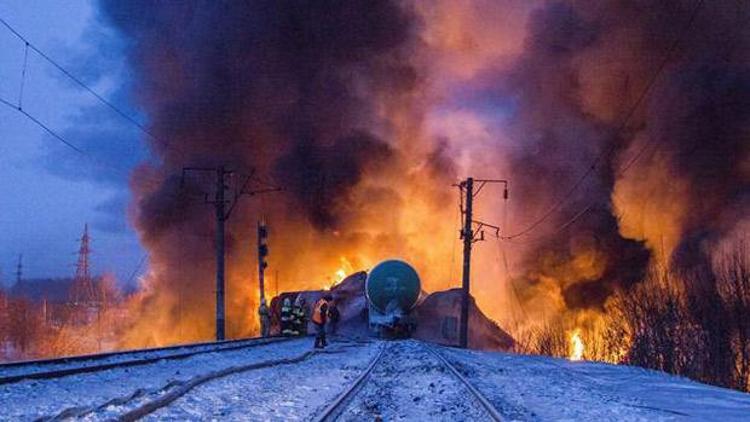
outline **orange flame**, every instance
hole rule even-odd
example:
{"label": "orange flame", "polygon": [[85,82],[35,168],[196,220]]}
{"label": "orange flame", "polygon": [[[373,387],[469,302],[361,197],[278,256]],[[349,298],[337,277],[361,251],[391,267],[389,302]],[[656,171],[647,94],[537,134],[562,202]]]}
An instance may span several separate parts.
{"label": "orange flame", "polygon": [[569,360],[574,361],[579,361],[583,359],[585,347],[584,343],[580,334],[580,329],[576,328],[570,335],[570,347]]}

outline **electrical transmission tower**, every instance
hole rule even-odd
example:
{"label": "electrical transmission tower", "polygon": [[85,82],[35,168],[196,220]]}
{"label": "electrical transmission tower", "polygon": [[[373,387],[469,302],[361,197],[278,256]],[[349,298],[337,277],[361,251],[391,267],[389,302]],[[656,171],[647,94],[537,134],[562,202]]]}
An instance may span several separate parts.
{"label": "electrical transmission tower", "polygon": [[473,201],[478,195],[487,183],[501,183],[505,185],[503,197],[507,200],[508,196],[508,182],[504,180],[476,179],[470,177],[454,186],[459,186],[461,202],[461,213],[464,221],[460,236],[463,241],[463,255],[462,288],[459,345],[463,348],[467,348],[468,342],[469,299],[470,291],[471,251],[473,243],[484,240],[484,228],[489,228],[495,230],[495,236],[499,238],[500,227],[473,219]]}
{"label": "electrical transmission tower", "polygon": [[88,231],[88,225],[84,225],[84,231],[80,241],[75,277],[70,292],[70,302],[75,305],[85,305],[98,304],[99,299],[93,284],[90,269],[90,239]]}
{"label": "electrical transmission tower", "polygon": [[19,286],[21,284],[22,280],[23,273],[22,272],[23,266],[22,262],[23,254],[19,254],[18,261],[15,274],[16,276],[16,282]]}
{"label": "electrical transmission tower", "polygon": [[[215,336],[217,341],[223,341],[225,337],[225,224],[242,195],[251,196],[262,193],[280,191],[281,189],[267,184],[254,177],[254,173],[247,175],[241,175],[242,180],[236,184],[234,192],[227,195],[227,191],[230,187],[226,179],[236,173],[227,169],[223,165],[215,168],[191,167],[183,167],[182,178],[182,184],[184,184],[186,174],[190,172],[205,172],[214,173],[216,182],[214,200],[209,200],[206,193],[204,202],[215,206],[216,230],[215,237],[216,259],[216,321]],[[261,186],[255,189],[250,188],[251,183]]]}

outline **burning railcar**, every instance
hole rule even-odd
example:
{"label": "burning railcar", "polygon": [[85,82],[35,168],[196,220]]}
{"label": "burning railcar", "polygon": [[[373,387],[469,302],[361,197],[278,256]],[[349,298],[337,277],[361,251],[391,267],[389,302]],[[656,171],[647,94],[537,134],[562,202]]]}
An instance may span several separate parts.
{"label": "burning railcar", "polygon": [[421,286],[419,276],[412,266],[401,260],[386,260],[375,266],[369,273],[366,280],[365,287],[369,311],[368,323],[371,332],[381,337],[409,337],[416,327],[416,320],[412,312],[420,296]]}

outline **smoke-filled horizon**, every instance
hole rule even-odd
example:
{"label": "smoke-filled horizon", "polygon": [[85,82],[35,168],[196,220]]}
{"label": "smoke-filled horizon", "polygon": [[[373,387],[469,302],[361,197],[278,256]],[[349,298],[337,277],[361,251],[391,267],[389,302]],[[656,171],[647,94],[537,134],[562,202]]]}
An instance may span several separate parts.
{"label": "smoke-filled horizon", "polygon": [[449,184],[464,176],[507,178],[512,183],[509,207],[487,190],[478,200],[480,218],[498,223],[508,211],[507,235],[529,226],[560,200],[562,205],[529,234],[502,244],[512,263],[506,274],[495,240],[477,245],[474,295],[495,320],[508,320],[508,282],[517,283],[521,302],[533,320],[580,310],[600,311],[610,295],[640,282],[654,259],[675,262],[690,249],[710,257],[711,248],[745,230],[748,201],[748,109],[749,96],[747,12],[736,2],[504,1],[477,0],[469,2],[270,1],[178,4],[146,1],[101,3],[101,16],[127,39],[129,64],[135,75],[135,93],[159,142],[151,144],[159,161],[145,164],[132,175],[134,221],[153,263],[135,309],[142,315],[127,341],[163,343],[177,339],[176,323],[190,328],[184,339],[210,337],[213,281],[212,212],[193,198],[211,185],[198,177],[180,183],[182,167],[224,165],[239,172],[256,171],[285,188],[284,192],[241,203],[228,225],[228,333],[236,336],[254,331],[255,288],[253,232],[257,218],[267,215],[271,226],[271,267],[280,270],[281,290],[320,288],[337,269],[362,270],[385,258],[399,256],[416,265],[428,291],[451,287],[459,277],[456,252],[457,193]]}

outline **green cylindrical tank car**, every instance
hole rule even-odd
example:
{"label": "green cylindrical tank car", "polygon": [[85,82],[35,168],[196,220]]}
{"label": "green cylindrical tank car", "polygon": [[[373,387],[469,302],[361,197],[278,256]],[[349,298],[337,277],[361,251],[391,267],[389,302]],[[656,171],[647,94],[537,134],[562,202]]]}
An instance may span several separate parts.
{"label": "green cylindrical tank car", "polygon": [[408,336],[414,328],[414,323],[409,314],[417,302],[421,291],[420,279],[414,268],[404,261],[394,259],[384,261],[375,266],[369,273],[366,282],[366,291],[369,307],[369,321],[371,330],[385,337],[395,336],[399,337]]}

